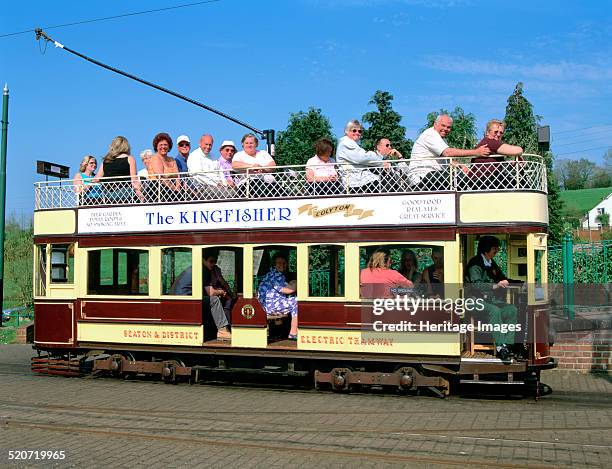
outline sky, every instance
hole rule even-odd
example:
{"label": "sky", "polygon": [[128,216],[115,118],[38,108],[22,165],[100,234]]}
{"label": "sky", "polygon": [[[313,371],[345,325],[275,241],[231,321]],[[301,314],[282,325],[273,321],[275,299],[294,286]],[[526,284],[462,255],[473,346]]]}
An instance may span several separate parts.
{"label": "sky", "polygon": [[[210,3],[99,22],[44,30],[55,40],[76,51],[190,97],[237,118],[258,129],[285,129],[290,114],[316,106],[329,118],[338,137],[347,121],[374,109],[368,102],[377,89],[394,95],[393,108],[402,115],[408,138],[415,139],[429,112],[460,107],[476,116],[479,132],[490,118],[503,118],[507,99],[518,81],[524,82],[524,93],[545,125],[551,126],[552,148],[558,158],[587,158],[599,163],[612,142],[612,39],[612,1],[516,0],[505,2],[459,0],[217,0]],[[10,91],[7,176],[7,215],[28,216],[33,212],[34,182],[45,178],[36,173],[36,159],[70,166],[73,175],[86,153],[102,158],[114,136],[123,135],[130,141],[134,155],[151,146],[153,135],[163,130],[175,138],[186,133],[196,145],[200,134],[209,133],[215,137],[215,150],[225,138],[238,142],[248,130],[211,113],[96,66],[50,44],[45,47],[30,33],[0,37],[0,84],[7,83]],[[191,3],[198,0],[20,1],[4,0],[0,14],[0,36],[19,31]]]}

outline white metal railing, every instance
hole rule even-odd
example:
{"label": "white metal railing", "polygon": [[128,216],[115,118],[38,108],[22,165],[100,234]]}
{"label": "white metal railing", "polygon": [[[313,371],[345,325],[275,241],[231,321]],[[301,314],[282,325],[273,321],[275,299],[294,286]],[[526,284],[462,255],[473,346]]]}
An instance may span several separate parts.
{"label": "white metal railing", "polygon": [[546,168],[541,156],[525,154],[522,159],[508,159],[497,162],[478,163],[462,162],[462,158],[419,160],[418,165],[407,160],[388,160],[374,166],[363,166],[359,167],[335,164],[333,171],[325,171],[326,180],[317,180],[318,168],[303,165],[279,166],[272,168],[226,173],[222,170],[202,173],[167,175],[160,179],[142,179],[126,177],[103,178],[96,184],[75,184],[74,180],[35,182],[35,210],[42,210],[83,206],[168,203],[172,202],[209,201],[228,199],[281,198],[291,198],[346,195],[353,194],[428,193],[445,191],[466,192],[480,192],[518,190],[547,192]]}

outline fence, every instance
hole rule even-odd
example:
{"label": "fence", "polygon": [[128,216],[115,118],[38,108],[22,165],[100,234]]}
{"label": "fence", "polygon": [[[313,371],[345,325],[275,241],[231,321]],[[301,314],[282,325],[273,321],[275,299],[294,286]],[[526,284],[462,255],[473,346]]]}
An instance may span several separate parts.
{"label": "fence", "polygon": [[573,243],[571,236],[566,235],[563,244],[548,246],[548,283],[576,283],[605,284],[612,281],[612,240],[607,240],[590,243]]}

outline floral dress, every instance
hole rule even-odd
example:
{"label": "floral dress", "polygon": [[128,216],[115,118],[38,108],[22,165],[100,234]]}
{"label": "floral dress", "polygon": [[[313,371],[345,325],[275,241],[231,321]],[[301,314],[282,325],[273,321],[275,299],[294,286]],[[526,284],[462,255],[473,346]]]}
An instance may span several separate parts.
{"label": "floral dress", "polygon": [[258,289],[258,298],[265,310],[267,314],[280,313],[288,313],[293,317],[297,317],[297,298],[294,296],[289,296],[281,293],[281,289],[287,285],[286,279],[284,275],[273,267],[264,277],[261,282]]}

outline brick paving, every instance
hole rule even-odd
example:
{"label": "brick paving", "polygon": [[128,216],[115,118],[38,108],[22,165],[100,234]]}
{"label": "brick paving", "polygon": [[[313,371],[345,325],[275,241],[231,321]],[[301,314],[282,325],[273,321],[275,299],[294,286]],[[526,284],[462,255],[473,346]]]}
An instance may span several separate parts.
{"label": "brick paving", "polygon": [[[555,392],[536,403],[533,399],[450,398],[443,400],[431,397],[372,393],[337,394],[298,389],[215,385],[169,385],[154,381],[87,378],[77,379],[33,375],[29,371],[29,357],[33,354],[30,346],[13,345],[0,347],[0,467],[172,467],[184,466],[205,467],[399,467],[609,467],[612,459],[612,381],[608,375],[583,375],[555,370],[544,372],[543,379]],[[8,450],[65,450],[67,459],[61,461],[8,461]]]}

